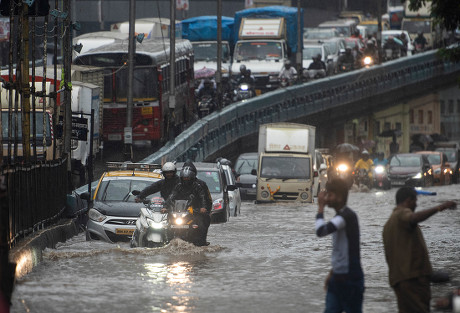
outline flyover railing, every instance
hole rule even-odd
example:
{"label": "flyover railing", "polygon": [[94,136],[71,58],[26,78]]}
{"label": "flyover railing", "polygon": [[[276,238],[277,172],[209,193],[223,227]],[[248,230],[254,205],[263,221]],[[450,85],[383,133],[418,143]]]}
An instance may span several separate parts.
{"label": "flyover railing", "polygon": [[460,64],[440,59],[436,51],[429,51],[424,53],[402,58],[372,67],[321,79],[307,83],[276,90],[242,102],[235,103],[209,115],[198,121],[156,152],[142,161],[148,163],[160,163],[173,160],[183,161],[189,158],[196,161],[202,161],[241,138],[258,132],[259,126],[264,123],[290,121],[311,115],[329,109],[340,107],[345,108],[349,105],[367,98],[378,99],[379,96],[430,80],[442,78],[449,74],[460,73]]}

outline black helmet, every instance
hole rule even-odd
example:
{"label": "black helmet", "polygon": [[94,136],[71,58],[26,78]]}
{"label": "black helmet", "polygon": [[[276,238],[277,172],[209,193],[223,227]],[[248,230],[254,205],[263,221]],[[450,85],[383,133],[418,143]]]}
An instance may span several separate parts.
{"label": "black helmet", "polygon": [[181,181],[184,185],[191,185],[196,178],[196,173],[188,166],[184,167],[183,167],[180,173],[180,177]]}
{"label": "black helmet", "polygon": [[242,73],[246,72],[246,67],[244,64],[240,66],[240,72]]}

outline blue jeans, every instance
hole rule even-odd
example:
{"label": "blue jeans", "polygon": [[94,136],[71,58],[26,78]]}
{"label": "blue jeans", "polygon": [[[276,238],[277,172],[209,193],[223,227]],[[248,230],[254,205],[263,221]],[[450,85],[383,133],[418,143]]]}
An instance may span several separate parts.
{"label": "blue jeans", "polygon": [[349,280],[346,278],[340,277],[336,275],[332,275],[331,279],[329,280],[326,298],[326,307],[324,313],[339,313],[343,312],[350,313],[362,313],[362,308],[364,289],[364,279],[358,280]]}

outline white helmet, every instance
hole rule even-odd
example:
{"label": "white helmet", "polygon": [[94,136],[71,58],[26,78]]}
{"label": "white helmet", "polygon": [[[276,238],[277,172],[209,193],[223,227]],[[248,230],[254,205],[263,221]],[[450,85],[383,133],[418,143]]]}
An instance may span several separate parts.
{"label": "white helmet", "polygon": [[176,167],[174,163],[172,162],[166,162],[162,167],[162,173],[168,172],[172,172],[176,173]]}

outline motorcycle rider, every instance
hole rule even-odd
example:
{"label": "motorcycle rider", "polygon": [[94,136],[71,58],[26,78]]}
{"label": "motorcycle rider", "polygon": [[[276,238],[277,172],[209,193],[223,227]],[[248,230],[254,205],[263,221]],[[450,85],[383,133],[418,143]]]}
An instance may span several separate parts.
{"label": "motorcycle rider", "polygon": [[423,32],[420,31],[417,36],[414,40],[414,44],[416,48],[417,51],[424,51],[428,42],[427,43],[427,39],[423,36]]}
{"label": "motorcycle rider", "polygon": [[360,169],[364,169],[366,170],[371,181],[372,181],[372,172],[373,162],[370,158],[369,152],[367,150],[363,150],[361,154],[361,159],[358,160],[355,165],[355,170],[357,173]]}
{"label": "motorcycle rider", "polygon": [[139,195],[135,198],[135,202],[142,202],[148,195],[153,194],[159,191],[163,199],[168,199],[174,188],[180,182],[180,178],[177,174],[176,165],[172,162],[166,162],[162,167],[162,174],[164,177],[164,179],[156,181],[142,190]]}
{"label": "motorcycle rider", "polygon": [[240,66],[240,71],[241,75],[238,79],[236,83],[236,85],[237,87],[242,84],[247,84],[249,85],[249,89],[251,92],[253,97],[254,96],[256,95],[255,88],[255,79],[253,75],[251,74],[251,70],[246,68],[245,64]]}
{"label": "motorcycle rider", "polygon": [[314,78],[315,76],[324,77],[326,76],[326,67],[325,63],[321,60],[321,54],[318,54],[316,57],[312,57],[313,62],[310,64],[307,70],[309,78]]}
{"label": "motorcycle rider", "polygon": [[191,205],[193,209],[194,220],[198,226],[198,235],[193,243],[197,246],[202,246],[207,245],[206,239],[207,233],[210,223],[210,209],[207,208],[207,196],[206,192],[197,180],[195,171],[193,171],[191,167],[184,165],[180,172],[180,183],[176,185],[172,192],[165,203],[166,208],[171,208],[174,204],[175,200],[191,200]]}
{"label": "motorcycle rider", "polygon": [[384,159],[384,154],[383,152],[379,152],[377,155],[377,159],[376,157],[373,161],[374,166],[381,165],[385,167],[387,166],[388,162],[388,161],[385,157]]}
{"label": "motorcycle rider", "polygon": [[291,64],[290,60],[286,60],[283,68],[280,72],[278,76],[278,79],[281,80],[284,78],[288,80],[289,85],[292,85],[293,83],[297,78],[297,72],[295,68],[291,66]]}
{"label": "motorcycle rider", "polygon": [[352,70],[354,69],[355,59],[353,55],[352,50],[351,48],[347,47],[345,50],[345,54],[341,55],[339,58],[338,63],[339,69],[343,70],[342,69],[342,65],[343,66],[347,64],[351,66],[350,70]]}

